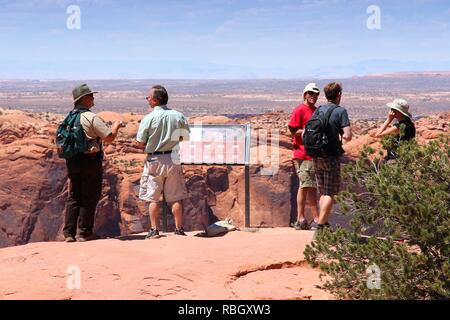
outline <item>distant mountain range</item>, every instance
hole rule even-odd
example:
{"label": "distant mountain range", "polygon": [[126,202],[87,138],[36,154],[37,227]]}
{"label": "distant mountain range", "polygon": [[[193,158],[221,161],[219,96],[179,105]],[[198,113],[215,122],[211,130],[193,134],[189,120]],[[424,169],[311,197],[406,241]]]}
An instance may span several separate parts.
{"label": "distant mountain range", "polygon": [[[28,61],[22,62],[4,62],[0,69],[0,79],[146,79],[150,78],[169,79],[264,79],[272,78],[279,79],[294,78],[298,79],[311,78],[344,78],[384,73],[411,72],[427,72],[431,70],[450,70],[450,60],[444,61],[410,61],[406,62],[380,59],[372,59],[349,64],[331,64],[327,66],[318,68],[313,65],[306,68],[301,66],[301,60],[298,66],[283,66],[275,67],[232,65],[225,65],[207,62],[173,60],[161,61],[73,61],[69,63]],[[70,68],[67,66],[84,66],[79,68]]]}
{"label": "distant mountain range", "polygon": [[429,74],[430,72],[435,73],[433,70],[446,70],[448,76],[450,67],[450,61],[432,62],[421,62],[419,61],[403,62],[391,60],[365,60],[363,61],[346,65],[325,67],[311,70],[310,72],[315,76],[322,78],[337,77],[345,77],[386,74],[396,75],[416,74],[424,73]]}

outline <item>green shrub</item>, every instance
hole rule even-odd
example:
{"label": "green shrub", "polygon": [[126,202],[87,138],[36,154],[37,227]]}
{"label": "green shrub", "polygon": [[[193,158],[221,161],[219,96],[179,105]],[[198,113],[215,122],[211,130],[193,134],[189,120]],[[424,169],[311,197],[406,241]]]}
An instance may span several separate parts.
{"label": "green shrub", "polygon": [[[352,229],[346,230],[324,231],[318,234],[316,240],[306,248],[305,255],[308,262],[321,268],[322,276],[326,276],[325,288],[341,299],[450,299],[450,156],[449,135],[425,145],[419,145],[414,142],[402,142],[397,149],[398,159],[384,164],[375,154],[374,150],[366,147],[357,162],[344,167],[343,174],[349,186],[337,199],[343,211],[352,216]],[[380,271],[378,289],[368,285],[375,275],[367,271],[370,266],[376,266]],[[392,139],[384,139],[382,145],[386,148],[392,147]],[[367,238],[360,236],[370,232],[371,236]]]}

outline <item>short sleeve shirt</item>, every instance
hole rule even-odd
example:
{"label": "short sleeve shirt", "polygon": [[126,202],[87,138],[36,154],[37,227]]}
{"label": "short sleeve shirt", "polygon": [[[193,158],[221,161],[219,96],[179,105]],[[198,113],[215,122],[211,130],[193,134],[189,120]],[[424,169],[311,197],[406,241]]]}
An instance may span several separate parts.
{"label": "short sleeve shirt", "polygon": [[[108,126],[103,119],[98,116],[94,113],[90,111],[86,111],[81,114],[80,121],[85,133],[88,140],[104,139],[112,133],[111,129]],[[81,106],[77,106],[77,108],[85,108]]]}
{"label": "short sleeve shirt", "polygon": [[[415,138],[416,132],[415,126],[413,122],[409,119],[405,119],[403,120],[399,120],[401,121],[395,123],[393,126],[399,129],[400,129],[401,133],[395,137],[396,144],[392,146],[392,149],[388,150],[388,153],[385,159],[385,160],[389,160],[394,159],[398,157],[398,155],[396,151],[398,147],[398,143],[401,141],[408,141],[414,138]],[[401,130],[402,128],[400,126],[405,125],[404,131]]]}
{"label": "short sleeve shirt", "polygon": [[182,130],[190,132],[189,126],[187,121],[183,114],[177,111],[170,109],[166,106],[158,106],[153,109],[153,111],[144,117],[140,124],[136,140],[139,142],[146,144],[145,153],[151,154],[155,152],[165,152],[175,150],[179,145],[180,136],[183,136]]}
{"label": "short sleeve shirt", "polygon": [[415,138],[416,132],[415,126],[413,122],[409,119],[405,119],[398,122],[393,125],[399,129],[401,129],[401,125],[405,125],[404,132],[402,132],[402,134],[396,136],[396,140],[399,141],[408,141],[414,138]]}
{"label": "short sleeve shirt", "polygon": [[[305,104],[301,104],[294,109],[291,116],[290,121],[288,125],[292,131],[296,131],[302,129],[304,129],[306,124],[309,120],[316,109]],[[305,148],[303,144],[301,136],[294,135],[293,139],[293,143],[294,159],[307,160],[312,160],[312,158],[307,155]]]}

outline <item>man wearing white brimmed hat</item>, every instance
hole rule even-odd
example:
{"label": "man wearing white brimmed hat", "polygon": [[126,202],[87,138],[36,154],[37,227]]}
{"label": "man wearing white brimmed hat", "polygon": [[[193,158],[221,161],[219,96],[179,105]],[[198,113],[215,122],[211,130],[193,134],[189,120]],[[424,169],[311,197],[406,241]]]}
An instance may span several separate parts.
{"label": "man wearing white brimmed hat", "polygon": [[[375,135],[375,137],[382,137],[388,135],[394,135],[397,142],[404,141],[409,141],[415,137],[416,131],[414,124],[412,121],[412,116],[409,111],[410,107],[407,101],[403,99],[396,99],[393,102],[387,103],[387,107],[390,109],[386,120],[382,126]],[[395,150],[389,150],[385,160],[386,161],[394,159],[397,157]],[[391,124],[394,120],[394,119],[398,121],[391,126]]]}
{"label": "man wearing white brimmed hat", "polygon": [[121,122],[115,122],[111,130],[103,120],[90,110],[94,105],[94,97],[95,91],[91,91],[87,85],[84,84],[77,87],[72,91],[74,107],[81,113],[80,120],[88,145],[88,149],[85,153],[66,160],[68,175],[70,181],[69,192],[66,204],[64,234],[66,242],[76,242],[77,226],[80,231],[78,238],[79,242],[94,240],[98,238],[93,232],[96,206],[101,197],[103,174],[102,162],[103,158],[102,145],[102,140],[109,143],[114,141],[122,124]]}
{"label": "man wearing white brimmed hat", "polygon": [[294,162],[294,166],[299,179],[299,187],[297,195],[297,220],[292,226],[297,230],[310,230],[310,224],[305,217],[305,210],[307,199],[314,218],[311,225],[316,225],[319,217],[317,199],[317,185],[312,158],[307,155],[302,140],[302,135],[306,124],[316,109],[315,105],[321,91],[315,83],[308,83],[303,90],[303,96],[304,102],[294,109],[288,126],[293,136]]}

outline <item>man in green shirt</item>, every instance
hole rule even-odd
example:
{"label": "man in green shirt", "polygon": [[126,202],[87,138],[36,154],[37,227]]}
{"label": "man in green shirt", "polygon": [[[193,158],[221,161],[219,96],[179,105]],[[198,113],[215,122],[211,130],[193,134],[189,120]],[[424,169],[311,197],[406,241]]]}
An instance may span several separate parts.
{"label": "man in green shirt", "polygon": [[155,86],[150,89],[149,96],[146,98],[152,110],[151,112],[144,117],[140,124],[136,140],[144,150],[147,155],[144,165],[144,170],[141,178],[140,185],[139,198],[145,201],[150,202],[149,209],[151,224],[151,228],[146,238],[151,239],[159,238],[159,214],[163,198],[170,205],[175,218],[175,235],[185,235],[182,225],[182,200],[187,198],[187,191],[178,153],[179,143],[182,139],[189,136],[189,127],[186,119],[183,114],[167,107],[168,99],[168,94],[165,88],[161,86]]}

